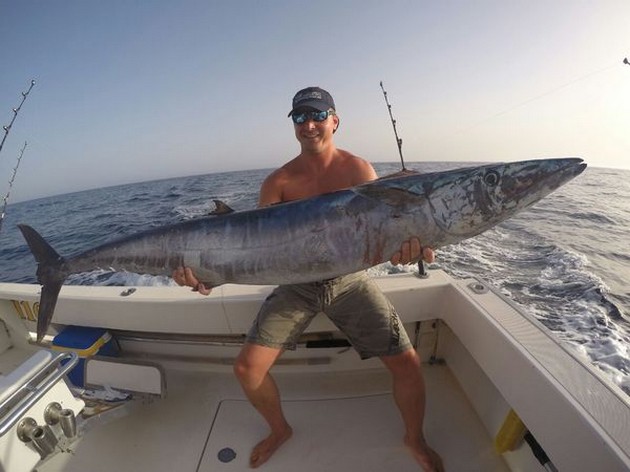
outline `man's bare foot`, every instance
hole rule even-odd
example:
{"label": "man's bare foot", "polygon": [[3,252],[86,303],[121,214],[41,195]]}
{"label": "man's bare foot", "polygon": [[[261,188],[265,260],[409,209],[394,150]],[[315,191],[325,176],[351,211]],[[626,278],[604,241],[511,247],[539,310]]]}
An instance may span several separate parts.
{"label": "man's bare foot", "polygon": [[425,472],[444,472],[444,468],[441,457],[422,440],[411,441],[407,438],[405,438],[405,444],[410,450],[416,461],[418,462]]}
{"label": "man's bare foot", "polygon": [[252,451],[250,458],[250,468],[257,468],[268,460],[275,452],[279,447],[291,437],[292,433],[291,427],[287,427],[287,430],[280,434],[271,433],[269,436],[257,444]]}

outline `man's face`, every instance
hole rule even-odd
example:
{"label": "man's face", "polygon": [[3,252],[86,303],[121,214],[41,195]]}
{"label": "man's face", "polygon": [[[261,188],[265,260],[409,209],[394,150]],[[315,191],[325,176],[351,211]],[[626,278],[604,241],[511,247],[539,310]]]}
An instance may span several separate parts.
{"label": "man's face", "polygon": [[[339,122],[338,117],[332,112],[323,112],[310,108],[297,109],[293,114],[294,128],[296,137],[304,150],[312,152],[321,152],[328,144],[332,143],[333,134],[337,127]],[[296,117],[298,121],[304,121],[300,123],[296,123]],[[326,119],[319,121],[323,116]]]}

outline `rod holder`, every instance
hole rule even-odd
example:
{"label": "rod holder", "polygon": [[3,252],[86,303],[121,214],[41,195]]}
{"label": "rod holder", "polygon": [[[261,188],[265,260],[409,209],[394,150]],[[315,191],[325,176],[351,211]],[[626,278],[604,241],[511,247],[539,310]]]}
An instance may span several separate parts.
{"label": "rod holder", "polygon": [[73,411],[69,409],[63,409],[61,405],[56,402],[51,402],[46,408],[44,412],[44,419],[48,426],[52,426],[59,424],[64,434],[68,438],[74,438],[77,433],[76,417]]}
{"label": "rod holder", "polygon": [[38,427],[36,422],[33,418],[27,417],[29,418],[25,418],[18,423],[17,429],[17,433],[18,437],[22,442],[27,443],[32,440],[31,436],[34,429]]}
{"label": "rod holder", "polygon": [[58,442],[57,438],[49,426],[39,426],[34,419],[29,417],[22,420],[18,423],[17,430],[18,437],[22,442],[27,443],[32,442],[34,447],[39,453],[42,459],[54,452]]}

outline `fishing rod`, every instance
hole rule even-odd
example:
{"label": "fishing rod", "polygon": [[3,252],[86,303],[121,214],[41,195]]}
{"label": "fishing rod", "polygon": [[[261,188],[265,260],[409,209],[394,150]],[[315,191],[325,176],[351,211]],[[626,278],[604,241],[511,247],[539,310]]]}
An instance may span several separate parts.
{"label": "fishing rod", "polygon": [[[7,192],[3,200],[2,210],[0,213],[0,230],[2,229],[2,225],[6,214],[6,210],[10,194],[17,172],[21,160],[27,145],[27,142],[25,141],[19,155],[11,177],[9,181],[9,184]],[[8,125],[3,126],[4,134],[1,142],[0,143],[0,153],[19,112],[35,84],[35,80],[31,80],[30,85],[27,91],[21,93],[22,99],[18,107],[12,109],[13,113],[13,117]]]}
{"label": "fishing rod", "polygon": [[22,147],[15,166],[13,169],[12,175],[9,181],[8,189],[6,195],[4,196],[2,209],[0,212],[0,232],[2,229],[2,225],[6,214],[6,210],[8,203],[9,196],[15,179],[20,162],[23,156],[25,150],[27,146],[27,142],[25,140],[23,147]]}
{"label": "fishing rod", "polygon": [[[380,82],[380,86],[382,90],[388,110],[390,118],[393,128],[398,148],[402,168],[401,172],[394,174],[396,175],[403,174],[403,175],[409,172],[413,173],[413,171],[408,171],[405,165],[403,156],[402,151],[402,139],[398,135],[396,125],[396,121],[393,117],[391,109],[391,105],[388,99],[387,93],[384,88],[382,80]],[[417,263],[418,271],[418,277],[423,278],[428,277],[423,259],[422,260],[422,253]]]}
{"label": "fishing rod", "polygon": [[18,107],[13,109],[13,117],[11,121],[7,126],[3,126],[4,131],[4,135],[2,140],[0,143],[0,153],[7,137],[16,118],[21,108],[32,89],[35,84],[35,80],[31,80],[30,86],[26,92],[22,92],[22,99]]}
{"label": "fishing rod", "polygon": [[397,144],[403,172],[407,170],[405,166],[404,160],[402,152],[402,139],[398,135],[396,125],[396,121],[393,117],[391,109],[392,108],[388,100],[387,93],[384,88],[382,80],[380,86],[382,90],[388,110],[389,114],[392,124]]}

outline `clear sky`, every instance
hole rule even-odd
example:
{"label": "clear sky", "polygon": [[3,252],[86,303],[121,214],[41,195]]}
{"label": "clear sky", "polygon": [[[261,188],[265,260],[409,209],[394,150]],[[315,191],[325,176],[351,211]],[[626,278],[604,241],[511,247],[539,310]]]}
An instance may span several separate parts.
{"label": "clear sky", "polygon": [[595,167],[630,168],[630,66],[621,62],[630,55],[630,0],[611,0],[348,1],[132,0],[0,0],[0,125],[6,125],[33,77],[37,82],[14,125],[0,157],[0,197],[4,196],[13,165],[25,140],[29,142],[11,194],[11,201],[124,183],[215,172],[280,166],[300,151],[287,115],[293,94],[303,86],[318,85],[332,92],[341,120],[336,144],[373,162],[398,161],[397,149],[379,81],[385,82],[407,161],[508,161],[555,156],[579,156]]}

